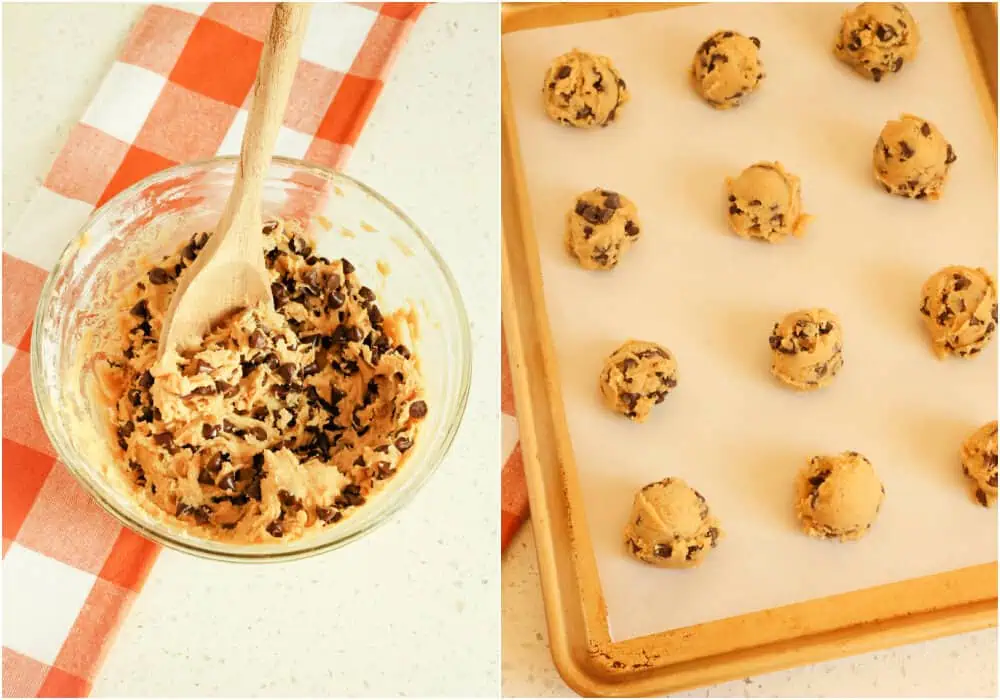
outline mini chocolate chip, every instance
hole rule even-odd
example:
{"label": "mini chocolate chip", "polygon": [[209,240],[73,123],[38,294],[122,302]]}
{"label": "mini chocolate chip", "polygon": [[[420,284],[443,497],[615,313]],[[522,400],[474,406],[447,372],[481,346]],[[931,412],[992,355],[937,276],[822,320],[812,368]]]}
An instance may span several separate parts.
{"label": "mini chocolate chip", "polygon": [[134,305],[130,311],[131,314],[140,318],[149,318],[149,312],[147,300],[143,299]]}
{"label": "mini chocolate chip", "polygon": [[153,436],[154,442],[159,446],[163,447],[172,453],[176,449],[173,434],[169,432],[161,432]]}
{"label": "mini chocolate chip", "polygon": [[171,277],[168,271],[158,267],[153,267],[148,273],[148,277],[151,283],[155,285],[160,285],[168,283]]}

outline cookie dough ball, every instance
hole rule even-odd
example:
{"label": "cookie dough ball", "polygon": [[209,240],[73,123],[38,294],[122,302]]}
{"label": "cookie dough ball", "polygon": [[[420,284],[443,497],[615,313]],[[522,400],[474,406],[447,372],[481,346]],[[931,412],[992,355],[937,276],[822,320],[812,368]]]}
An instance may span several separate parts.
{"label": "cookie dough ball", "polygon": [[996,330],[998,306],[997,283],[985,269],[960,266],[948,266],[933,274],[923,285],[920,311],[930,336],[935,354],[941,359],[949,354],[961,357],[975,356],[988,345]]}
{"label": "cookie dough ball", "polygon": [[886,192],[908,198],[937,200],[940,196],[951,165],[958,159],[952,147],[934,125],[917,116],[905,114],[898,120],[887,122],[881,132],[873,152],[874,175]]}
{"label": "cookie dough ball", "polygon": [[599,384],[601,393],[608,407],[636,422],[642,423],[647,419],[654,405],[661,403],[670,391],[677,385],[678,373],[676,360],[667,349],[655,343],[635,340],[629,340],[612,353],[606,360],[600,376]]}
{"label": "cookie dough ball", "polygon": [[885,495],[885,490],[870,462],[857,452],[845,452],[838,455],[813,457],[798,476],[796,509],[803,528],[810,536],[844,541],[860,539],[870,529],[876,518]]}
{"label": "cookie dough ball", "polygon": [[755,37],[747,37],[734,31],[717,31],[699,46],[692,63],[692,76],[695,89],[704,100],[717,109],[729,109],[739,106],[744,97],[756,89],[764,77],[763,67],[758,54],[760,40]]}
{"label": "cookie dough ball", "polygon": [[624,533],[626,547],[633,557],[646,563],[661,567],[685,568],[699,565],[709,551],[716,546],[723,533],[719,521],[712,515],[704,497],[679,478],[667,478],[643,487],[635,496],[632,511]]}
{"label": "cookie dough ball", "polygon": [[607,57],[575,50],[556,58],[546,73],[543,88],[546,113],[553,119],[565,125],[583,128],[609,125],[614,121],[620,109],[630,98],[625,82]]}
{"label": "cookie dough ball", "polygon": [[774,326],[769,342],[772,352],[772,374],[787,385],[799,390],[814,390],[830,384],[843,365],[842,346],[842,326],[838,316],[825,309],[807,309],[790,313]]}
{"label": "cookie dough ball", "polygon": [[800,185],[799,178],[788,172],[777,162],[760,162],[747,167],[736,179],[728,178],[726,182],[728,194],[728,222],[734,233],[743,238],[775,242],[782,241],[787,235],[801,236],[810,217],[802,212]]}
{"label": "cookie dough ball", "polygon": [[998,421],[993,421],[984,425],[967,439],[963,445],[961,452],[963,472],[973,484],[976,501],[984,507],[989,507],[997,501],[998,491]]}
{"label": "cookie dough ball", "polygon": [[629,199],[615,192],[598,188],[578,195],[573,211],[568,213],[565,240],[567,251],[584,268],[594,270],[611,270],[618,264],[621,255],[639,238],[640,230],[636,207]]}
{"label": "cookie dough ball", "polygon": [[905,6],[899,3],[862,3],[844,15],[834,48],[835,55],[858,73],[877,82],[888,74],[897,72],[916,57],[920,36],[917,24]]}

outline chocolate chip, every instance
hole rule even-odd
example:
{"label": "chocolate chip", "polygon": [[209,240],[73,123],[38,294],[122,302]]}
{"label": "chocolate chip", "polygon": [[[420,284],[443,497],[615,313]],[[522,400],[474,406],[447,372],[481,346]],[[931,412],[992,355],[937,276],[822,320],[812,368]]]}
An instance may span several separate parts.
{"label": "chocolate chip", "polygon": [[154,442],[159,446],[163,447],[172,453],[176,450],[173,434],[169,432],[161,432],[153,436]]}
{"label": "chocolate chip", "polygon": [[175,517],[179,518],[184,516],[193,510],[188,505],[182,502],[178,502],[175,511]]}
{"label": "chocolate chip", "polygon": [[659,544],[654,547],[654,556],[665,559],[671,557],[672,553],[672,546],[669,544]]}
{"label": "chocolate chip", "polygon": [[264,235],[268,235],[274,232],[278,226],[277,222],[272,221],[264,224],[262,228],[262,232]]}
{"label": "chocolate chip", "polygon": [[956,161],[957,157],[951,145],[949,143],[947,146],[945,164],[950,164]]}
{"label": "chocolate chip", "polygon": [[321,506],[316,506],[315,511],[317,518],[326,523],[334,522],[334,515],[340,515],[332,509]]}
{"label": "chocolate chip", "polygon": [[883,73],[883,71],[877,67],[873,67],[871,70],[872,78],[876,83],[881,81]]}
{"label": "chocolate chip", "polygon": [[915,152],[906,141],[899,141],[898,146],[900,150],[900,161],[904,161],[910,159],[915,153]]}
{"label": "chocolate chip", "polygon": [[981,489],[977,489],[975,495],[977,501],[984,507],[988,507],[988,499],[986,493]]}
{"label": "chocolate chip", "polygon": [[397,450],[401,452],[406,452],[412,446],[412,442],[406,435],[398,437],[395,441],[394,444]]}
{"label": "chocolate chip", "polygon": [[639,228],[632,220],[627,220],[625,227],[625,231],[626,235],[631,236],[637,236],[640,232]]}
{"label": "chocolate chip", "polygon": [[158,267],[153,267],[148,273],[148,277],[151,283],[155,285],[160,285],[168,283],[171,279],[170,273],[163,269]]}
{"label": "chocolate chip", "polygon": [[343,270],[345,274],[349,274],[353,273],[356,269],[354,265],[350,263],[347,259],[341,259]]}
{"label": "chocolate chip", "polygon": [[729,208],[729,215],[739,215],[744,213],[742,209],[736,204],[732,204]]}
{"label": "chocolate chip", "polygon": [[149,313],[148,304],[146,300],[142,299],[133,306],[130,311],[131,314],[140,318],[148,318],[150,314]]}
{"label": "chocolate chip", "polygon": [[220,430],[220,426],[207,423],[204,423],[202,427],[202,434],[205,439],[213,439],[219,434]]}
{"label": "chocolate chip", "polygon": [[276,538],[281,538],[284,533],[281,523],[276,520],[267,525],[266,530],[270,535]]}
{"label": "chocolate chip", "polygon": [[749,37],[750,41],[759,49],[761,45],[760,39],[754,36],[750,36],[752,37]]}
{"label": "chocolate chip", "polygon": [[256,426],[249,431],[252,436],[259,441],[263,442],[267,440],[267,432],[264,427]]}
{"label": "chocolate chip", "polygon": [[685,559],[689,561],[693,560],[694,556],[704,548],[700,545],[694,545],[689,547],[686,555]]}
{"label": "chocolate chip", "polygon": [[622,205],[620,197],[617,193],[609,193],[605,198],[604,202],[604,206],[609,209],[614,210],[621,208]]}
{"label": "chocolate chip", "polygon": [[931,127],[927,122],[923,122],[920,129],[921,134],[925,137],[930,137],[931,133]]}
{"label": "chocolate chip", "polygon": [[251,334],[249,338],[250,347],[257,349],[261,349],[267,347],[267,339],[264,333],[257,329],[255,329]]}
{"label": "chocolate chip", "polygon": [[875,34],[879,41],[886,42],[896,37],[897,36],[897,32],[891,25],[879,24],[875,32]]}
{"label": "chocolate chip", "polygon": [[815,475],[809,478],[809,484],[814,487],[818,487],[824,483],[829,476],[831,472],[829,469],[824,469]]}
{"label": "chocolate chip", "polygon": [[215,485],[214,479],[207,468],[204,469],[200,470],[198,477],[198,482],[202,484],[209,485]]}
{"label": "chocolate chip", "polygon": [[578,110],[576,114],[576,119],[579,120],[585,119],[592,116],[594,114],[590,106],[585,106]]}
{"label": "chocolate chip", "polygon": [[425,401],[419,400],[412,403],[409,408],[409,414],[412,419],[422,419],[427,415],[428,409]]}
{"label": "chocolate chip", "polygon": [[290,383],[295,378],[297,369],[296,365],[293,363],[284,363],[279,366],[276,371],[285,383]]}
{"label": "chocolate chip", "polygon": [[378,307],[373,304],[368,310],[369,321],[373,327],[380,327],[383,323],[384,319]]}
{"label": "chocolate chip", "polygon": [[556,79],[564,79],[571,74],[571,68],[567,65],[565,65],[560,67],[556,75]]}

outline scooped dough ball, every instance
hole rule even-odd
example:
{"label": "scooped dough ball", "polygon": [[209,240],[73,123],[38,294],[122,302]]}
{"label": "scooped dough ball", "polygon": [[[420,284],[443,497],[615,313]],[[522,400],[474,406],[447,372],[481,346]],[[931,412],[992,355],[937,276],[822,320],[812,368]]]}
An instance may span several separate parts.
{"label": "scooped dough ball", "polygon": [[976,501],[985,507],[989,507],[997,501],[998,491],[998,422],[994,420],[984,425],[964,442],[961,452],[963,472],[972,482]]}
{"label": "scooped dough ball", "polygon": [[695,88],[704,100],[717,109],[729,109],[739,106],[744,97],[756,89],[764,77],[763,67],[759,57],[760,40],[756,37],[748,37],[733,31],[721,30],[714,33],[699,46],[692,63],[692,75]]}
{"label": "scooped dough ball", "polygon": [[813,457],[798,476],[796,509],[803,528],[807,534],[817,537],[844,541],[860,539],[870,529],[878,514],[886,492],[871,463],[863,456],[856,452],[844,452],[838,455]]}
{"label": "scooped dough ball", "polygon": [[584,268],[594,270],[611,270],[618,264],[621,255],[639,238],[640,232],[636,206],[627,198],[615,192],[598,188],[583,193],[578,196],[573,210],[568,213],[565,240],[567,251]]}
{"label": "scooped dough ball", "polygon": [[653,406],[662,402],[670,391],[677,385],[678,373],[676,360],[667,349],[655,343],[635,340],[629,340],[612,353],[606,360],[600,376],[599,385],[601,393],[608,407],[636,422],[642,423],[648,418]]}
{"label": "scooped dough ball", "polygon": [[546,112],[553,119],[565,125],[583,128],[608,125],[614,121],[620,109],[630,98],[625,82],[607,57],[580,51],[575,49],[554,59],[545,76],[543,90]]}
{"label": "scooped dough ball", "polygon": [[898,72],[907,63],[916,58],[920,37],[918,26],[905,5],[898,3],[863,3],[844,14],[834,49],[835,55],[858,73],[878,83],[886,74]]}
{"label": "scooped dough ball", "polygon": [[825,309],[807,309],[790,313],[774,326],[769,342],[772,352],[772,374],[787,385],[799,390],[814,390],[830,384],[843,365],[842,346],[842,326],[838,316]]}
{"label": "scooped dough ball", "polygon": [[948,266],[933,274],[923,285],[920,311],[930,336],[935,354],[941,359],[949,354],[961,357],[976,355],[986,347],[996,331],[998,306],[997,286],[995,280],[985,269],[960,266]]}
{"label": "scooped dough ball", "polygon": [[940,196],[951,165],[958,159],[952,147],[934,125],[917,116],[905,114],[898,120],[886,122],[873,150],[873,164],[875,176],[886,192],[908,198],[937,200]]}
{"label": "scooped dough ball", "polygon": [[704,497],[679,478],[668,478],[643,487],[635,496],[632,511],[624,533],[627,550],[636,559],[659,567],[684,568],[698,566],[710,550],[716,546],[723,533],[718,519],[712,515]]}
{"label": "scooped dough ball", "polygon": [[777,162],[760,162],[747,167],[736,179],[728,178],[726,182],[728,193],[728,219],[731,230],[742,238],[776,242],[783,240],[787,235],[801,236],[810,217],[802,212],[800,184],[799,178],[788,172]]}

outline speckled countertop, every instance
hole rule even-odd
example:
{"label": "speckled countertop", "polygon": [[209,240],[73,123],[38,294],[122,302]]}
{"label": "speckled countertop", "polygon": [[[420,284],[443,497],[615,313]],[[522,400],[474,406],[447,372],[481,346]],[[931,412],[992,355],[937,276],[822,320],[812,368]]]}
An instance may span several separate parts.
{"label": "speckled countertop", "polygon": [[[371,536],[340,551],[289,565],[225,566],[170,552],[162,553],[95,682],[93,695],[144,696],[495,695],[499,680],[497,642],[499,635],[498,489],[499,263],[497,254],[499,225],[497,10],[491,6],[441,5],[428,8],[414,28],[346,171],[388,196],[427,230],[457,278],[471,318],[475,357],[473,385],[465,422],[445,463],[408,508]],[[92,95],[142,7],[137,5],[81,4],[13,5],[4,5],[4,232],[14,223]]]}
{"label": "speckled countertop", "polygon": [[[997,697],[997,629],[975,632],[740,680],[678,694],[674,697]],[[503,695],[509,697],[571,697],[575,695],[560,678],[549,654],[533,534],[529,523],[518,534],[503,557],[502,580],[502,663]]]}

